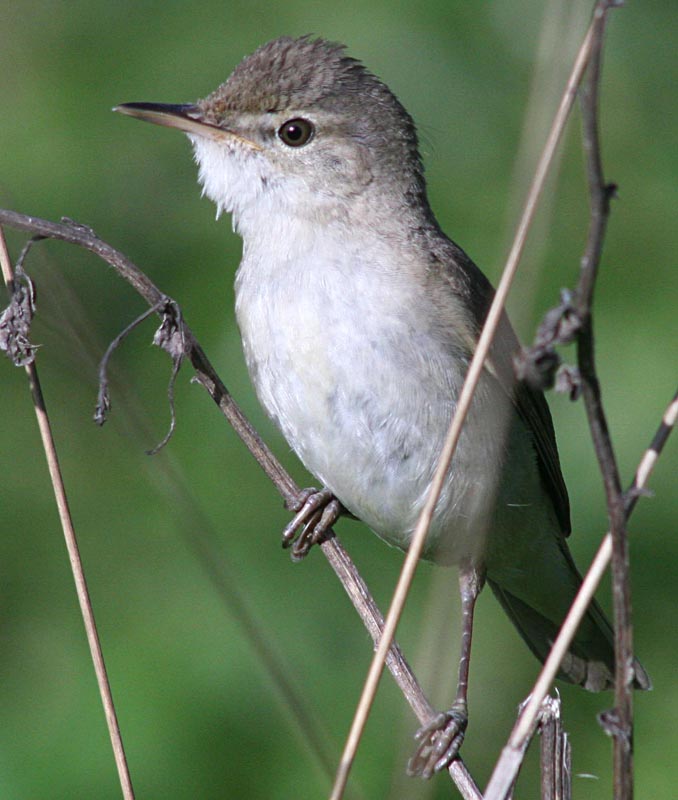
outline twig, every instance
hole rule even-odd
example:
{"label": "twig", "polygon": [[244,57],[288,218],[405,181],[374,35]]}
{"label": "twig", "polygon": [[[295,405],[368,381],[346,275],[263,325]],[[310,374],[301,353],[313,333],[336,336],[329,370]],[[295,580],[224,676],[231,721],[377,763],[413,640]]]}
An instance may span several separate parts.
{"label": "twig", "polygon": [[576,309],[582,326],[577,339],[577,353],[584,403],[605,489],[612,542],[612,570],[615,643],[615,710],[606,717],[615,723],[606,727],[614,739],[614,795],[617,800],[630,800],[633,796],[633,641],[629,570],[628,536],[620,475],[607,425],[595,363],[592,311],[593,295],[609,211],[609,203],[616,187],[605,184],[602,167],[598,121],[598,103],[603,35],[609,3],[599,3],[594,14],[597,31],[594,43],[586,88],[582,101],[584,147],[587,157],[587,169],[591,207],[589,235],[576,294]]}
{"label": "twig", "polygon": [[[291,502],[298,497],[299,488],[258,435],[237,405],[215,371],[186,323],[182,319],[182,329],[186,354],[196,372],[196,380],[202,384],[287,503]],[[168,299],[128,258],[102,240],[89,228],[69,220],[56,223],[8,210],[0,209],[0,224],[6,224],[16,229],[67,242],[85,248],[110,264],[152,307]],[[380,640],[384,624],[384,620],[358,570],[337,538],[333,536],[320,545],[321,549],[351,600],[375,644]],[[396,643],[389,650],[387,665],[421,725],[427,723],[435,713]],[[465,800],[479,800],[480,792],[461,759],[457,759],[449,771]]]}
{"label": "twig", "polygon": [[631,800],[633,783],[632,740],[632,711],[633,651],[627,535],[621,481],[603,407],[600,387],[596,372],[593,327],[593,297],[610,206],[616,187],[604,182],[598,124],[599,97],[602,44],[607,13],[616,3],[602,0],[595,7],[592,24],[595,30],[587,79],[582,98],[583,134],[590,202],[589,230],[577,288],[572,294],[564,292],[560,306],[548,313],[538,332],[536,346],[524,353],[519,365],[520,373],[549,386],[559,360],[554,348],[559,344],[577,341],[577,371],[565,373],[565,386],[573,398],[582,393],[595,450],[603,480],[613,545],[613,596],[615,628],[615,709],[605,716],[607,730],[614,738],[614,775],[615,797],[621,800]]}
{"label": "twig", "polygon": [[147,309],[127,326],[112,340],[100,361],[99,370],[99,389],[97,403],[94,414],[94,420],[97,425],[103,426],[107,418],[107,414],[111,407],[108,378],[108,365],[112,355],[126,337],[144,321],[151,316],[159,311],[164,302],[162,300]]}
{"label": "twig", "polygon": [[[41,437],[65,540],[94,668],[105,715],[123,796],[127,800],[134,800],[134,794],[108,678],[85,577],[54,441],[35,362],[31,362],[25,365]],[[2,228],[0,225],[0,264],[5,283],[10,288],[14,282],[14,275]]]}
{"label": "twig", "polygon": [[[564,293],[562,305],[549,314],[540,328],[537,347],[522,362],[545,365],[546,384],[558,363],[554,348],[558,344],[577,340],[578,373],[569,387],[572,394],[582,393],[595,450],[604,483],[610,527],[613,556],[613,591],[615,618],[615,710],[609,717],[608,731],[614,736],[614,776],[615,798],[631,800],[633,789],[632,750],[632,702],[633,662],[628,553],[624,495],[602,403],[600,387],[596,372],[592,315],[593,296],[609,211],[609,204],[616,187],[604,183],[598,125],[599,90],[603,38],[607,12],[617,3],[601,0],[595,6],[592,23],[593,35],[588,73],[582,100],[583,134],[591,210],[588,236],[577,289],[570,295]],[[591,586],[595,588],[609,559],[607,536],[587,576]],[[532,716],[556,673],[545,666],[529,706]],[[558,664],[566,652],[565,638],[559,636],[549,658]],[[577,614],[583,615],[588,604],[582,601],[587,592],[576,598]],[[528,714],[524,714],[523,734],[528,732]],[[575,617],[569,614],[562,631]],[[512,735],[514,745],[519,737]],[[500,774],[498,763],[495,775]]]}
{"label": "twig", "polygon": [[384,635],[370,667],[338,770],[330,800],[338,800],[342,795],[382,672],[386,653],[396,629],[423,547],[435,506],[442,490],[449,465],[454,454],[465,418],[503,310],[507,295],[514,277],[551,163],[570,112],[589,57],[593,24],[589,28],[580,48],[538,163],[511,249],[470,365],[430,488],[426,501],[416,526],[386,620]]}
{"label": "twig", "polygon": [[155,455],[169,442],[176,428],[176,415],[174,397],[175,382],[185,356],[185,345],[180,311],[177,305],[166,296],[150,307],[129,324],[113,339],[101,360],[99,367],[99,389],[97,403],[94,414],[95,423],[102,426],[105,422],[111,406],[108,382],[108,364],[112,355],[126,337],[143,322],[152,315],[161,312],[162,324],[155,334],[153,343],[168,352],[173,362],[173,366],[167,392],[170,409],[170,426],[164,437],[157,445],[147,452],[147,455]]}

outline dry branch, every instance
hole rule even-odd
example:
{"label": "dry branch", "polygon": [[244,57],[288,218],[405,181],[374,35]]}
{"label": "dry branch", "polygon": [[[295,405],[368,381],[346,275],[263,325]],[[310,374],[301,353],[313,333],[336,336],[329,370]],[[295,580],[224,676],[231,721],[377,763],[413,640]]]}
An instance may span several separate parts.
{"label": "dry branch", "polygon": [[593,19],[593,36],[587,76],[582,94],[583,137],[590,201],[589,231],[585,251],[582,258],[579,282],[574,292],[565,294],[563,303],[548,316],[541,328],[538,346],[523,358],[523,365],[531,361],[549,364],[546,374],[552,374],[558,360],[554,353],[555,346],[575,340],[577,347],[577,373],[568,372],[567,387],[571,394],[582,394],[594,447],[603,481],[613,545],[613,591],[615,630],[615,709],[606,716],[610,723],[607,728],[615,740],[614,754],[615,796],[621,800],[631,800],[633,784],[632,757],[632,713],[633,653],[627,533],[621,481],[603,407],[601,391],[596,369],[593,327],[593,298],[610,206],[616,187],[605,182],[602,165],[598,118],[600,78],[603,41],[607,12],[615,3],[603,1],[597,4]]}
{"label": "dry branch", "polygon": [[596,33],[582,107],[584,124],[584,140],[591,207],[588,242],[581,266],[581,276],[576,292],[578,317],[583,325],[577,339],[577,353],[584,403],[604,485],[612,540],[612,566],[615,648],[615,709],[605,716],[610,721],[604,727],[614,738],[614,795],[617,800],[631,800],[633,793],[633,637],[632,630],[630,572],[625,506],[620,476],[607,424],[595,362],[592,310],[593,296],[611,200],[616,187],[604,181],[598,124],[598,100],[603,39],[608,3],[601,3],[596,9]]}

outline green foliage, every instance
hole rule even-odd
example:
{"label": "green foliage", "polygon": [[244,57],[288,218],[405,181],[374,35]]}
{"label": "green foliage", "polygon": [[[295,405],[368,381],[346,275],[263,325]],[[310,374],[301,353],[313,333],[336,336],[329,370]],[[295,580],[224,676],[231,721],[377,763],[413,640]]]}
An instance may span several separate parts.
{"label": "green foliage", "polygon": [[[311,32],[342,41],[391,86],[419,123],[433,204],[443,226],[496,281],[538,146],[588,17],[588,2],[308,2],[36,2],[5,4],[0,38],[0,205],[53,220],[65,215],[84,223],[126,254],[182,305],[186,317],[239,402],[303,485],[309,482],[257,406],[246,376],[233,315],[232,282],[241,243],[198,192],[188,144],[178,135],[109,113],[122,101],[188,102],[211,91],[243,56],[271,37]],[[223,603],[194,551],[195,534],[207,531],[217,558],[226,558],[260,625],[327,729],[337,755],[372,652],[367,637],[319,552],[297,567],[279,550],[278,533],[287,518],[275,493],[202,390],[188,384],[189,368],[179,375],[177,435],[161,456],[145,457],[169,424],[164,386],[170,370],[162,354],[148,348],[152,327],[134,333],[114,358],[113,414],[102,431],[90,422],[96,396],[96,364],[110,339],[142,309],[137,297],[94,257],[54,243],[39,246],[27,265],[38,286],[38,358],[138,797],[275,798],[324,796],[328,789],[230,608]],[[611,15],[604,68],[602,127],[606,175],[620,185],[606,244],[596,306],[599,366],[615,447],[627,482],[675,387],[677,151],[675,147],[675,3],[667,1],[623,7]],[[120,794],[23,374],[1,362],[1,515],[0,794],[3,798],[116,798]],[[678,694],[675,674],[676,473],[678,448],[674,439],[651,482],[656,498],[642,501],[632,521],[636,649],[654,679],[655,691],[636,698],[637,796],[666,798],[675,790]],[[562,287],[574,284],[586,231],[587,206],[578,124],[575,117],[510,306],[525,339]],[[538,668],[488,593],[480,602],[471,675],[471,723],[462,754],[482,786]],[[454,573],[422,567],[398,638],[425,674],[434,661],[441,682],[432,693],[441,707],[450,701],[455,671],[452,644],[440,653],[440,641],[459,626]],[[366,797],[420,797],[426,788],[401,776],[416,722],[386,677],[354,773]],[[583,567],[606,527],[601,487],[581,405],[551,397],[574,518],[573,549]],[[594,720],[613,700],[563,686],[565,723],[572,735],[575,773],[595,773],[600,781],[574,777],[574,797],[610,797],[610,745]],[[386,605],[402,559],[356,523],[346,521],[338,529],[381,604]],[[538,797],[534,758],[523,775],[521,797]],[[539,89],[530,121],[527,141],[520,137],[532,87]],[[445,778],[438,778],[433,793],[451,796]],[[23,239],[7,232],[15,256]]]}

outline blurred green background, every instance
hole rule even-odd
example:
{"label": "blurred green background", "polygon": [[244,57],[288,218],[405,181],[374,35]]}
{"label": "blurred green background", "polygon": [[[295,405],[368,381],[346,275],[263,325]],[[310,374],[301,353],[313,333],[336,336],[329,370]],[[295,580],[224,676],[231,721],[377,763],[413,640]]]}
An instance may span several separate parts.
{"label": "blurred green background", "polygon": [[[27,266],[38,287],[39,311],[32,338],[42,345],[38,361],[70,497],[137,795],[141,798],[301,798],[326,796],[329,785],[223,592],[237,590],[325,731],[318,739],[336,761],[372,653],[368,638],[319,551],[296,567],[279,548],[279,532],[288,516],[274,490],[185,367],[177,387],[178,432],[162,455],[145,456],[168,427],[166,358],[149,345],[153,324],[133,334],[113,359],[113,415],[101,431],[91,421],[97,386],[96,364],[108,343],[144,306],[102,261],[58,242],[37,247]],[[432,201],[442,225],[496,282],[545,128],[588,18],[590,2],[324,2],[5,2],[0,30],[0,205],[45,218],[74,217],[125,253],[182,306],[186,317],[237,400],[302,485],[310,482],[258,408],[245,373],[233,312],[232,284],[241,244],[198,191],[189,145],[180,135],[113,115],[110,107],[124,101],[188,102],[211,91],[243,56],[276,35],[314,33],[342,41],[391,86],[419,123]],[[675,387],[677,262],[675,213],[677,204],[675,1],[620,8],[610,19],[604,71],[602,121],[606,175],[620,185],[607,238],[596,306],[598,356],[604,396],[624,481],[628,482]],[[120,794],[24,374],[0,363],[0,526],[0,798],[117,798]],[[678,443],[674,438],[650,483],[656,497],[641,502],[631,524],[636,648],[654,680],[654,692],[636,697],[636,762],[638,797],[670,797],[676,792],[678,743],[676,474]],[[587,208],[577,113],[574,117],[509,306],[525,340],[563,286],[573,285],[586,232]],[[463,754],[474,776],[483,787],[538,667],[488,592],[480,601],[472,667],[471,722]],[[398,637],[440,707],[452,700],[458,620],[455,572],[422,565]],[[453,791],[444,776],[426,785],[403,777],[416,721],[386,676],[354,769],[355,797],[378,798],[449,797]],[[573,551],[584,567],[606,526],[600,481],[580,404],[550,397],[574,514]],[[610,798],[610,742],[594,720],[613,700],[561,685],[574,762],[575,798]],[[355,522],[344,521],[338,530],[381,605],[386,605],[402,559]],[[521,777],[519,797],[538,797],[534,752]],[[210,576],[209,566],[227,575],[220,591]],[[24,238],[7,232],[15,257]]]}

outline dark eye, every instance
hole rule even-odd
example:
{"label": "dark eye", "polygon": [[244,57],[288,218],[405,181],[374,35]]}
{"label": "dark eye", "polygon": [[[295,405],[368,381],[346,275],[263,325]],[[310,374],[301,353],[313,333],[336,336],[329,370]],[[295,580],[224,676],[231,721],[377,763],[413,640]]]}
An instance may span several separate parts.
{"label": "dark eye", "polygon": [[278,130],[278,135],[282,142],[291,147],[299,147],[308,143],[314,134],[314,127],[312,123],[305,119],[301,118],[295,118],[285,122]]}

